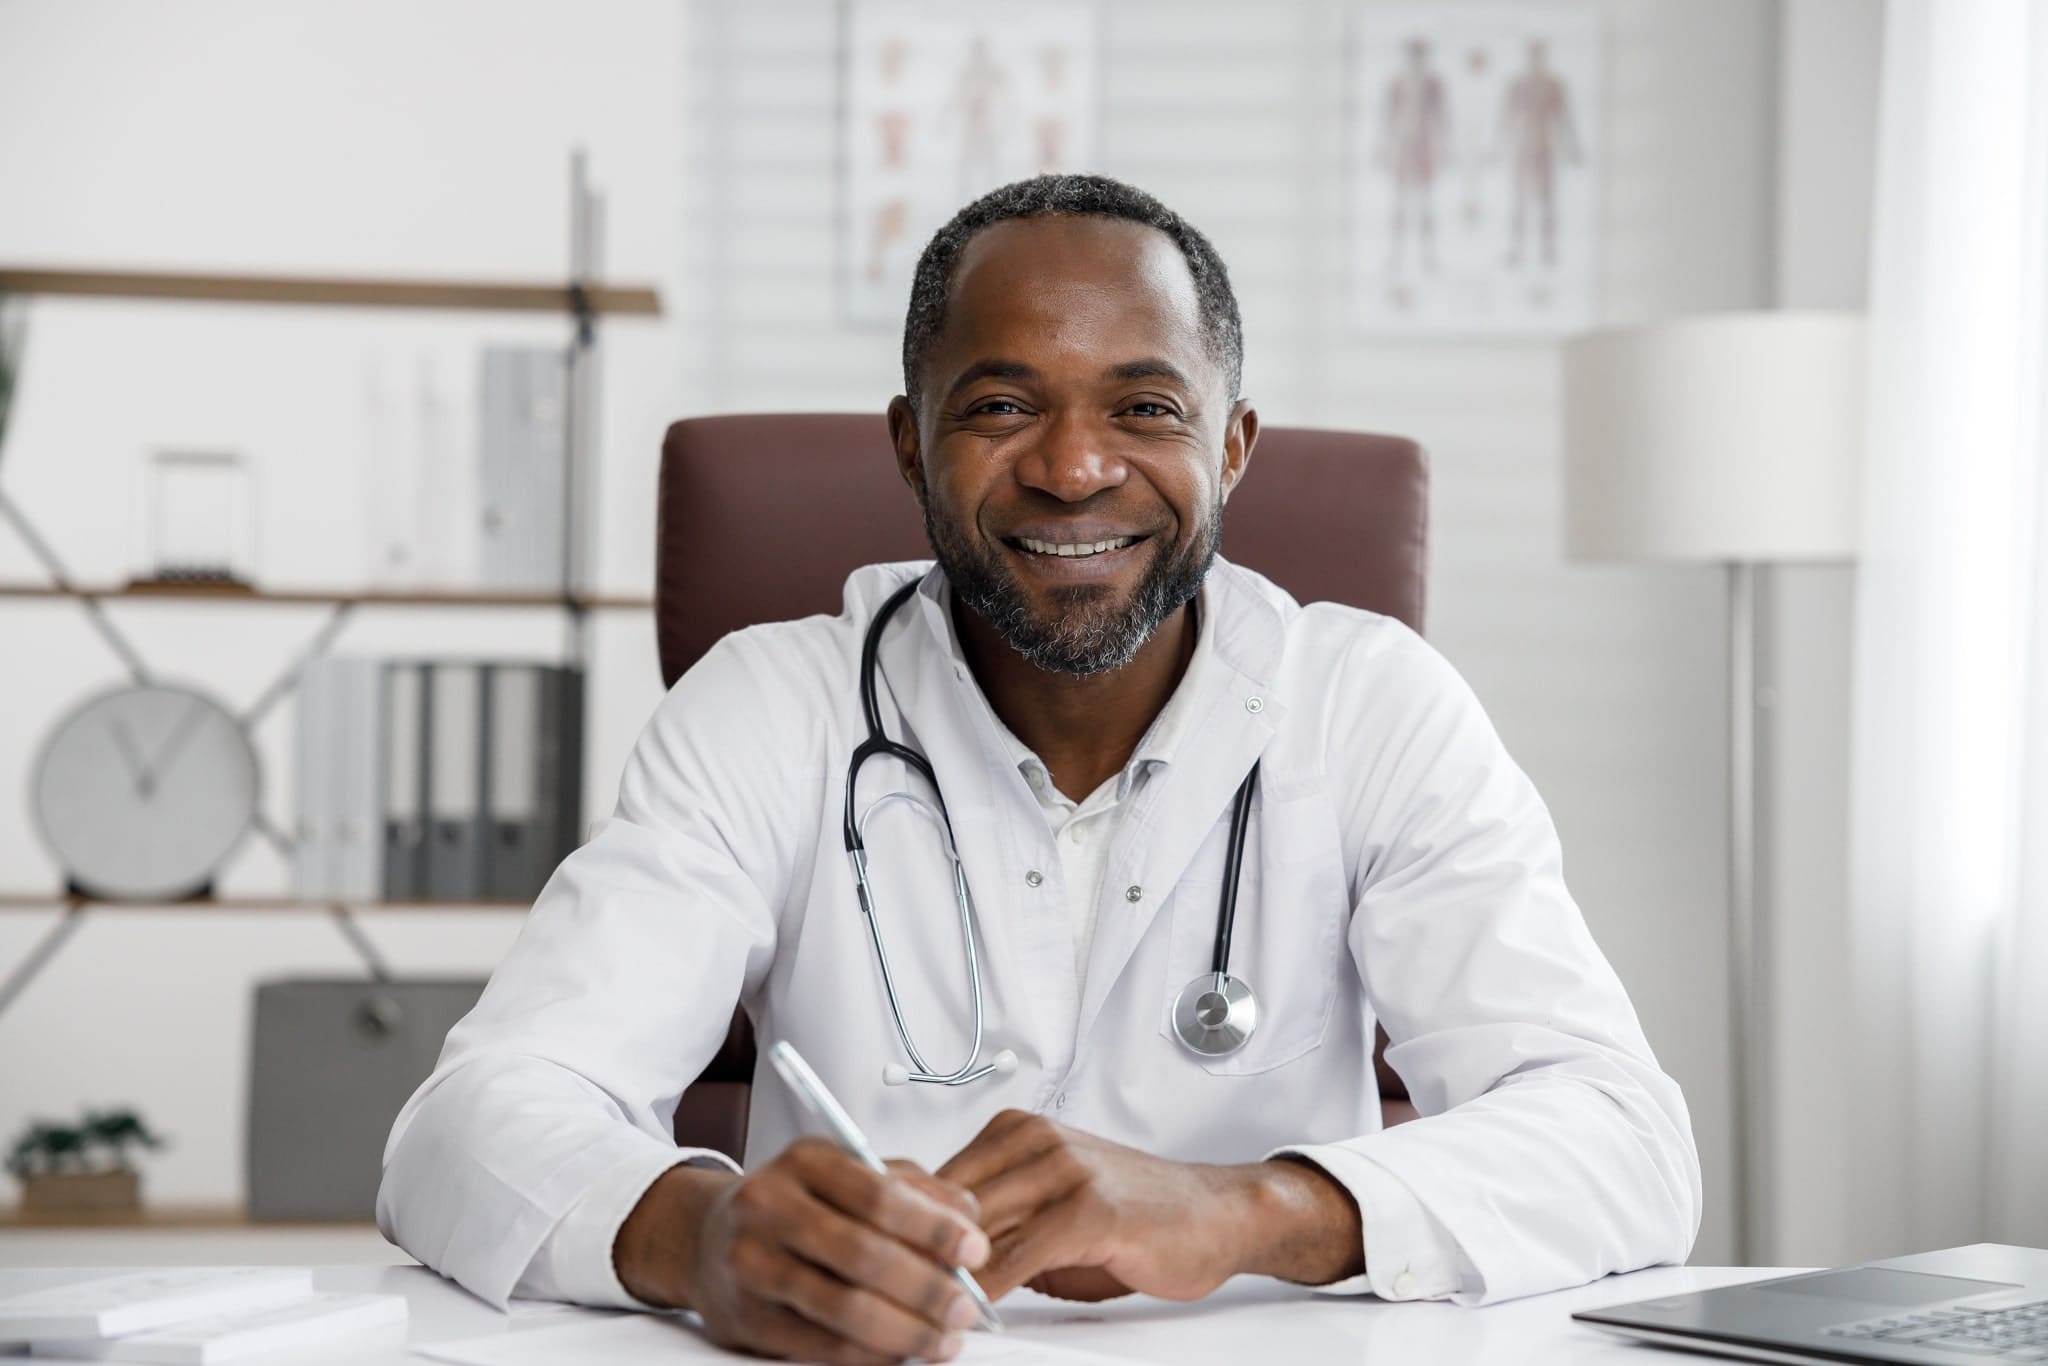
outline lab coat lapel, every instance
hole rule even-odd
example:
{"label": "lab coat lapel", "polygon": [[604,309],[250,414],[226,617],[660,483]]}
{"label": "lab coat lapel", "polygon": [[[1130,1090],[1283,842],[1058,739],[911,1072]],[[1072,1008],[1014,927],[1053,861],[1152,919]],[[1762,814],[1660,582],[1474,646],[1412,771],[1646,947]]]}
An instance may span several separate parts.
{"label": "lab coat lapel", "polygon": [[[942,574],[934,568],[885,633],[878,656],[885,726],[927,757],[939,779],[973,900],[992,1012],[999,1002],[1009,1008],[991,1015],[992,1025],[1018,1041],[1063,1055],[1070,1041],[1045,1035],[1045,994],[1064,995],[1064,1007],[1053,1010],[1063,1023],[1074,1013],[1070,958],[1065,972],[1047,975],[1047,956],[1019,929],[1006,896],[1006,879],[1018,859],[1004,828],[1005,801],[996,784],[1005,780],[1023,781],[1005,760],[991,758],[993,738],[970,676],[950,648]],[[1015,1004],[1028,999],[1038,1008],[1022,1013]]]}
{"label": "lab coat lapel", "polygon": [[[1077,1047],[1084,1040],[1152,922],[1204,842],[1227,813],[1239,785],[1272,740],[1286,711],[1272,688],[1285,645],[1285,623],[1278,608],[1250,586],[1235,568],[1218,558],[1211,571],[1214,652],[1193,717],[1169,763],[1134,795],[1112,846],[1081,1002]],[[1127,888],[1138,887],[1139,900],[1129,901]],[[1257,858],[1257,848],[1247,848],[1247,861]]]}

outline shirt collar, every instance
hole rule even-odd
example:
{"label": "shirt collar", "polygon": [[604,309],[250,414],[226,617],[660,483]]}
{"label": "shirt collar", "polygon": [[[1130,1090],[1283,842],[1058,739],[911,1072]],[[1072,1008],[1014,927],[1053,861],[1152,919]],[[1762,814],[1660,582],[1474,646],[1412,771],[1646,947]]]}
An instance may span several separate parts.
{"label": "shirt collar", "polygon": [[[1196,596],[1197,637],[1195,647],[1181,681],[1140,740],[1117,780],[1116,800],[1124,800],[1137,776],[1153,767],[1170,765],[1189,726],[1208,674],[1214,670],[1215,645],[1213,574],[1206,577]],[[921,589],[936,602],[942,638],[952,663],[972,680],[954,622],[950,589],[942,574],[934,573]],[[996,716],[991,705],[988,710],[1009,759],[1029,783],[1034,769],[1044,774],[1044,763]]]}

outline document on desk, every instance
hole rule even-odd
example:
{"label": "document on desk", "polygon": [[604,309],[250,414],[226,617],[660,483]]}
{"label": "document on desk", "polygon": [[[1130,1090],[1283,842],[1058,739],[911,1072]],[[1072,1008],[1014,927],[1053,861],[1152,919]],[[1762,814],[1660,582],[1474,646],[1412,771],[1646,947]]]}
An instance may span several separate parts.
{"label": "document on desk", "polygon": [[[728,1352],[708,1341],[690,1321],[678,1316],[643,1313],[434,1344],[415,1344],[414,1353],[455,1366],[555,1366],[574,1361],[604,1362],[606,1366],[666,1366],[689,1361],[759,1360]],[[1129,1366],[1133,1359],[1060,1346],[1042,1337],[968,1331],[962,1352],[951,1360],[963,1366],[1006,1366],[1011,1363],[1049,1362],[1059,1366]]]}

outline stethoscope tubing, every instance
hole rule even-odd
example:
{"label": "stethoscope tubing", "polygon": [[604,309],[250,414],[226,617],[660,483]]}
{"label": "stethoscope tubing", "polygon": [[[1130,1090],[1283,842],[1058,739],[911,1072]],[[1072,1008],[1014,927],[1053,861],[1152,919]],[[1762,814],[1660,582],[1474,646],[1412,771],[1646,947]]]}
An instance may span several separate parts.
{"label": "stethoscope tubing", "polygon": [[[853,752],[847,776],[843,821],[843,842],[855,876],[858,901],[874,946],[893,1022],[915,1072],[894,1069],[896,1079],[956,1086],[1014,1066],[1014,1055],[1006,1052],[993,1063],[977,1066],[984,1029],[983,984],[973,920],[972,901],[943,794],[928,758],[887,736],[882,726],[876,683],[880,640],[887,621],[916,592],[919,581],[911,578],[892,593],[877,612],[864,637],[860,670],[860,696],[867,735]],[[932,815],[940,829],[952,868],[968,971],[973,1022],[971,1047],[967,1060],[951,1073],[937,1074],[926,1063],[911,1038],[894,982],[868,879],[864,827],[875,810],[890,800],[900,800]],[[1206,982],[1217,992],[1229,988],[1243,998],[1246,1023],[1234,1042],[1221,1049],[1201,1046],[1184,1031],[1179,1034],[1190,1050],[1210,1056],[1238,1049],[1256,1022],[1256,1003],[1247,984],[1227,976],[1237,895],[1259,765],[1256,761],[1235,793],[1210,972],[1190,983],[1181,995],[1202,991]],[[927,804],[908,794],[888,794],[856,817],[857,780],[863,763],[877,755],[900,759],[932,787],[934,803]]]}

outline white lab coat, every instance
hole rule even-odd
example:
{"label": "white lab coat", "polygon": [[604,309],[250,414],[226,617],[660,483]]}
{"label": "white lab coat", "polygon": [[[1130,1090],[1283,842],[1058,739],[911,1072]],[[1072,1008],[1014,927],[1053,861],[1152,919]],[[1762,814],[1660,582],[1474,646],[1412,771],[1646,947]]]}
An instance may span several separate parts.
{"label": "white lab coat", "polygon": [[[747,1005],[761,1046],[786,1038],[804,1054],[882,1152],[937,1168],[1003,1107],[1019,1107],[1168,1158],[1231,1164],[1299,1148],[1366,1202],[1376,1188],[1403,1193],[1400,1217],[1366,1211],[1367,1263],[1450,1239],[1460,1271],[1416,1290],[1479,1304],[1686,1257],[1702,1210],[1698,1161],[1680,1089],[1658,1068],[1627,998],[1565,889],[1553,824],[1459,677],[1420,637],[1391,619],[1326,603],[1302,608],[1262,577],[1218,560],[1205,590],[1211,651],[1183,738],[1160,774],[1134,789],[1112,844],[1083,985],[1053,836],[954,640],[938,571],[888,624],[879,653],[884,726],[928,757],[942,784],[979,918],[988,1026],[982,1057],[1014,1049],[1018,1070],[960,1087],[882,1085],[884,1064],[904,1061],[840,840],[849,754],[864,735],[857,674],[864,631],[883,598],[921,566],[870,566],[849,579],[843,614],[751,628],[724,639],[668,693],[628,762],[616,815],[556,871],[506,961],[393,1128],[377,1213],[393,1241],[487,1299],[502,1303],[532,1263],[609,1262],[609,1237],[641,1191],[680,1156],[670,1135],[677,1098],[719,1047],[736,1000]],[[965,1053],[970,1007],[956,913],[937,836],[913,811],[895,802],[867,830],[878,909],[904,1014],[929,1065],[950,1071]],[[1210,961],[1232,797],[1254,759],[1262,765],[1238,902],[1230,968],[1258,992],[1259,1027],[1239,1054],[1203,1060],[1180,1045],[1169,1024],[1172,1000]],[[753,1086],[747,1160],[771,1157],[806,1129],[798,1105],[764,1061]],[[1423,1119],[1383,1131],[1371,1054],[1376,1019]],[[862,772],[861,806],[887,790],[922,790],[899,760],[872,760]]]}

